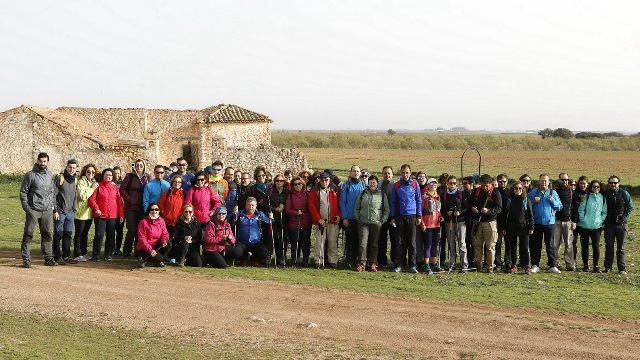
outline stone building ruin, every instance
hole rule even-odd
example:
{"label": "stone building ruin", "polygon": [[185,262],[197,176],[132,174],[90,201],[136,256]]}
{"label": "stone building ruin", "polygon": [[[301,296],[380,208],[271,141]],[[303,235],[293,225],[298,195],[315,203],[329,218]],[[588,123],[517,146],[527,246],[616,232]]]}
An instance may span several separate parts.
{"label": "stone building ruin", "polygon": [[82,165],[93,161],[100,169],[120,165],[127,173],[136,158],[146,159],[150,167],[156,164],[168,165],[179,157],[186,158],[193,170],[202,169],[217,159],[242,171],[251,171],[259,164],[274,172],[282,172],[286,169],[297,171],[309,168],[304,155],[292,149],[281,149],[271,145],[271,118],[235,105],[220,104],[200,110],[172,110],[129,108],[125,109],[115,108],[105,109],[68,107],[50,108],[25,105],[0,113],[0,136],[3,140],[0,149],[0,173],[23,173],[30,170],[38,153],[45,152],[50,155],[50,169],[55,173],[64,168],[67,159],[76,158]]}

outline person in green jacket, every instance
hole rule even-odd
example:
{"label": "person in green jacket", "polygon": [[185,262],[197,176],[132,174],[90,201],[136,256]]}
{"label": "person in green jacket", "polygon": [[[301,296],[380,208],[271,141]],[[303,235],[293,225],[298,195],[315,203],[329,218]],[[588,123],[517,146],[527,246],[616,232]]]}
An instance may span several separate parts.
{"label": "person in green jacket", "polygon": [[359,236],[360,240],[358,265],[356,270],[360,272],[365,271],[365,263],[367,260],[371,271],[377,271],[378,241],[381,226],[388,219],[390,211],[389,204],[386,194],[378,188],[378,179],[374,174],[368,178],[368,187],[364,189],[357,199],[354,212],[358,224]]}
{"label": "person in green jacket", "polygon": [[599,243],[602,232],[603,224],[607,214],[607,205],[604,197],[601,192],[602,186],[601,182],[597,180],[592,180],[589,186],[587,195],[584,200],[580,204],[578,211],[579,220],[578,225],[581,244],[581,252],[583,263],[583,271],[588,273],[589,269],[588,261],[589,255],[589,241],[591,240],[593,255],[593,273],[600,273],[601,271],[598,265],[600,254]]}

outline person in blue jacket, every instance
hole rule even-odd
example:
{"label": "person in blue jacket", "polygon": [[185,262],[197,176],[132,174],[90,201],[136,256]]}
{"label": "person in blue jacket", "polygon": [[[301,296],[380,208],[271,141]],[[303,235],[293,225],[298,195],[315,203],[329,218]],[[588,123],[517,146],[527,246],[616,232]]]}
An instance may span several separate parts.
{"label": "person in blue jacket", "polygon": [[411,167],[407,164],[403,164],[400,171],[401,178],[395,183],[391,194],[390,209],[390,221],[391,226],[397,226],[397,235],[396,254],[394,260],[394,272],[400,272],[405,258],[405,252],[408,252],[408,264],[410,273],[418,273],[416,266],[416,227],[421,224],[422,208],[422,202],[421,195],[417,182],[411,178]]}
{"label": "person in blue jacket", "polygon": [[165,173],[164,166],[160,165],[156,165],[154,169],[154,179],[147,183],[144,188],[143,193],[143,208],[145,212],[151,203],[158,203],[163,192],[167,191],[171,185],[163,179]]}
{"label": "person in blue jacket", "polygon": [[257,209],[257,200],[253,196],[246,199],[245,210],[239,211],[236,215],[236,246],[242,248],[242,261],[248,258],[252,261],[254,266],[258,265],[260,261],[267,259],[269,252],[263,241],[262,227],[262,223],[270,223],[273,218],[273,214],[269,212],[268,216]]}
{"label": "person in blue jacket", "polygon": [[359,196],[365,188],[364,184],[360,178],[361,171],[359,166],[353,165],[350,171],[349,178],[342,184],[339,199],[339,205],[342,216],[342,225],[344,230],[345,252],[345,268],[351,268],[355,263],[356,257],[358,253],[359,246],[358,225],[355,215],[355,208],[356,202]]}
{"label": "person in blue jacket", "polygon": [[555,213],[562,209],[562,203],[556,191],[551,188],[548,174],[541,174],[539,178],[539,187],[532,189],[529,193],[528,197],[533,206],[534,222],[534,231],[530,238],[531,272],[536,273],[540,271],[540,262],[542,246],[542,240],[544,239],[548,261],[548,271],[552,273],[561,273],[557,266],[556,252],[554,245],[553,237],[555,229]]}

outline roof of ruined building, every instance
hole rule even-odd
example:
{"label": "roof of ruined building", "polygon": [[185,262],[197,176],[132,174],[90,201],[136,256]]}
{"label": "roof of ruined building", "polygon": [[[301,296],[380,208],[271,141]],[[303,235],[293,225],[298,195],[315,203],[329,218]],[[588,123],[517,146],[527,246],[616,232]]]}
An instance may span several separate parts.
{"label": "roof of ruined building", "polygon": [[53,108],[30,106],[25,107],[29,109],[42,117],[59,125],[66,130],[74,132],[88,139],[96,142],[102,145],[106,145],[113,142],[113,137],[109,135],[106,131],[90,123],[77,118],[58,109]]}
{"label": "roof of ruined building", "polygon": [[274,122],[267,116],[235,105],[227,104],[220,104],[202,110],[205,114],[204,123],[235,123],[239,122],[243,123],[266,122]]}

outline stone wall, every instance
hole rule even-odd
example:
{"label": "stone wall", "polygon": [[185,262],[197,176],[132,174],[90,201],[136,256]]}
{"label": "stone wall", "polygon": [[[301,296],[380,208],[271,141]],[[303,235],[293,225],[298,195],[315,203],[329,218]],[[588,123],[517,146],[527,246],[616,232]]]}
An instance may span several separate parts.
{"label": "stone wall", "polygon": [[27,110],[23,107],[19,107],[2,113],[0,113],[0,139],[2,139],[2,146],[0,146],[0,173],[21,173],[30,170],[35,160],[31,162],[33,151],[33,138],[32,134],[33,124],[35,117],[31,111]]}
{"label": "stone wall", "polygon": [[227,166],[233,166],[235,170],[247,171],[252,173],[256,166],[261,165],[274,174],[280,173],[284,173],[284,170],[289,169],[296,173],[300,171],[309,169],[306,159],[302,153],[292,149],[283,149],[270,145],[262,145],[257,148],[251,149],[246,149],[230,148],[224,149],[216,159],[220,159]]}
{"label": "stone wall", "polygon": [[60,107],[57,110],[71,115],[88,122],[103,129],[107,129],[114,134],[114,138],[139,139],[145,137],[145,109],[106,109],[88,108]]}

